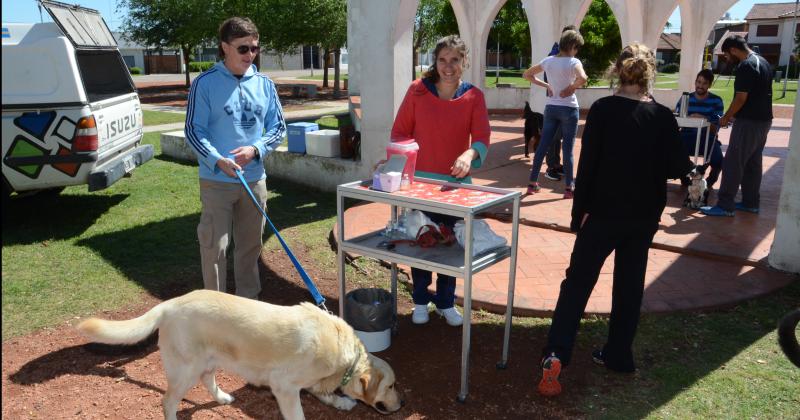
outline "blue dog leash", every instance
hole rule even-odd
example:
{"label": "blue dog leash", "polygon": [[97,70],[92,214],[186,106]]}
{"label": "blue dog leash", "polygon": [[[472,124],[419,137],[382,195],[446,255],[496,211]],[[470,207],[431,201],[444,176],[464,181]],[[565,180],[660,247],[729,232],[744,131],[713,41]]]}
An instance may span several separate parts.
{"label": "blue dog leash", "polygon": [[236,169],[236,174],[240,182],[248,193],[254,204],[258,208],[277,237],[283,247],[309,290],[317,305],[319,307],[325,311],[329,312],[325,305],[325,300],[318,290],[313,281],[304,269],[269,218],[264,210],[259,203],[252,191],[243,177],[242,172]]}

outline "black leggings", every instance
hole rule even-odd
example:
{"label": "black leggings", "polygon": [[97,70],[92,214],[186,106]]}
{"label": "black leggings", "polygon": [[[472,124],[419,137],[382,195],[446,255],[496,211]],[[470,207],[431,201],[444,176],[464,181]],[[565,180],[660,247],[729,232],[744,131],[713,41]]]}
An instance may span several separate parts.
{"label": "black leggings", "polygon": [[565,279],[561,284],[560,292],[548,337],[548,342],[542,353],[544,357],[554,351],[564,366],[569,364],[580,320],[606,258],[615,250],[612,297],[612,305],[607,342],[603,349],[606,366],[614,370],[629,372],[635,369],[632,346],[639,320],[649,248],[657,228],[657,223],[597,219],[590,216],[583,228],[578,232]]}

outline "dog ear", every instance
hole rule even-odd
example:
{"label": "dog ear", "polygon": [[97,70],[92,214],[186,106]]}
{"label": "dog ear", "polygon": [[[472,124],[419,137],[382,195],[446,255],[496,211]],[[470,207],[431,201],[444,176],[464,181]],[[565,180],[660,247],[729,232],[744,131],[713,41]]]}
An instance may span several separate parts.
{"label": "dog ear", "polygon": [[371,383],[371,375],[368,373],[363,373],[359,378],[359,383],[361,387],[360,394],[365,396],[368,388]]}

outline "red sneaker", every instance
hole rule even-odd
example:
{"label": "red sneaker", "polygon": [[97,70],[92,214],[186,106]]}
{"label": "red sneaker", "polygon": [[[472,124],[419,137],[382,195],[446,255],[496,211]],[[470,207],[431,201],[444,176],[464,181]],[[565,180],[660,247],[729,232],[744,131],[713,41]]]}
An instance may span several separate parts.
{"label": "red sneaker", "polygon": [[572,199],[574,198],[574,194],[573,190],[568,188],[567,190],[566,188],[563,197],[565,199]]}
{"label": "red sneaker", "polygon": [[543,370],[542,378],[538,386],[538,392],[543,395],[549,397],[559,395],[562,389],[558,379],[560,374],[561,366],[560,359],[553,353],[544,360],[542,364],[542,372]]}

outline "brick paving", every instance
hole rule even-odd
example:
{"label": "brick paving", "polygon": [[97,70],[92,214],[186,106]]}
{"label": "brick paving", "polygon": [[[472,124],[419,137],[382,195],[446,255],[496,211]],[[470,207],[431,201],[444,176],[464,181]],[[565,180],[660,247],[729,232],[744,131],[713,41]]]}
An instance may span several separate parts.
{"label": "brick paving", "polygon": [[[680,206],[686,192],[675,180],[668,187],[668,204],[649,256],[643,307],[644,312],[665,312],[723,307],[777,290],[799,278],[769,269],[765,262],[773,239],[778,201],[791,124],[790,118],[775,119],[764,154],[761,213],[757,215],[737,213],[734,218],[711,218]],[[514,313],[520,315],[547,315],[553,312],[575,238],[568,230],[571,201],[562,199],[564,184],[539,177],[544,192],[522,199],[515,291]],[[515,116],[492,115],[492,144],[486,164],[472,174],[475,184],[524,191],[531,164],[523,155],[522,120]],[[507,298],[509,261],[508,259],[473,276],[473,307],[503,314]],[[345,214],[346,238],[382,228],[389,216],[389,207],[378,203],[350,208]],[[613,254],[606,261],[587,306],[586,313],[605,314],[610,313]],[[510,239],[510,224],[502,218],[487,220],[496,232]],[[730,130],[721,130],[720,139],[726,146]],[[456,293],[460,300],[463,295],[463,283],[459,278]],[[580,139],[574,150],[576,162],[580,152]],[[609,187],[625,181],[609,180]]]}

